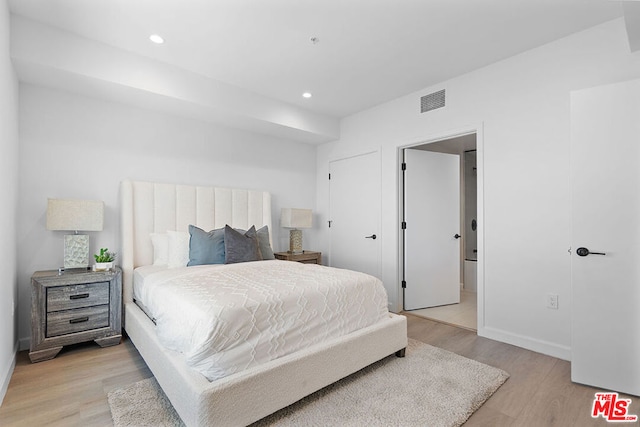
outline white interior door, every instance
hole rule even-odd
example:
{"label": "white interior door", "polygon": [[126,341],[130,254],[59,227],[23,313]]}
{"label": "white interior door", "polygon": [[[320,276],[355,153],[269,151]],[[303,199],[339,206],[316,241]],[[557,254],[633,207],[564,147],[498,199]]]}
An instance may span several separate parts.
{"label": "white interior door", "polygon": [[571,96],[571,142],[573,199],[572,204],[572,348],[571,376],[573,381],[597,387],[640,396],[640,153],[640,80],[573,92]]}
{"label": "white interior door", "polygon": [[439,153],[405,148],[404,153],[406,163],[404,193],[404,218],[406,225],[404,236],[405,281],[404,304],[405,309],[409,310],[460,303],[460,160],[458,155]]}
{"label": "white interior door", "polygon": [[380,246],[381,238],[379,230],[381,204],[380,203],[380,160],[378,152],[374,152],[345,159],[330,162],[330,237],[331,241],[330,260],[330,266],[349,269],[367,273],[380,278]]}

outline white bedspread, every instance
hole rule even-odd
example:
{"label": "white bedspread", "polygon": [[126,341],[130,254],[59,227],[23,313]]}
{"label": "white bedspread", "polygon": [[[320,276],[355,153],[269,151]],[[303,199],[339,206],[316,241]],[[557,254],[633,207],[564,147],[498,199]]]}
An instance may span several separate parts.
{"label": "white bedspread", "polygon": [[388,315],[386,292],[379,279],[365,274],[352,271],[296,262],[274,260],[225,265],[213,265],[167,269],[154,268],[137,274],[134,292],[155,320],[158,337],[167,348],[183,353],[188,363],[211,381],[282,356],[329,338],[338,337],[373,324]]}

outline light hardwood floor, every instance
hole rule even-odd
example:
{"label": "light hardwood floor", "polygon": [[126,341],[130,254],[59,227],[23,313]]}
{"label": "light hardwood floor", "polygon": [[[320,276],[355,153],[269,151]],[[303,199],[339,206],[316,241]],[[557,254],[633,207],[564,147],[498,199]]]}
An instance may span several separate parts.
{"label": "light hardwood floor", "polygon": [[[466,426],[603,426],[608,425],[603,419],[593,420],[590,415],[595,389],[571,383],[569,362],[476,336],[474,332],[407,314],[409,337],[503,369],[511,374],[509,380],[467,421]],[[53,360],[31,364],[26,351],[19,353],[16,368],[0,411],[0,426],[112,426],[107,397],[108,392],[144,378],[151,377],[151,373],[129,340],[125,339],[121,345],[105,348],[89,343],[66,348]],[[632,399],[630,413],[640,415],[640,398],[625,396]]]}
{"label": "light hardwood floor", "polygon": [[65,347],[55,359],[32,364],[26,351],[20,352],[17,359],[16,366],[0,410],[0,426],[109,426],[113,424],[107,398],[109,392],[153,375],[129,339],[125,339],[120,345],[102,348],[92,342]]}
{"label": "light hardwood floor", "polygon": [[477,293],[461,290],[460,295],[460,303],[423,309],[413,310],[409,311],[408,313],[435,321],[476,331],[477,329]]}

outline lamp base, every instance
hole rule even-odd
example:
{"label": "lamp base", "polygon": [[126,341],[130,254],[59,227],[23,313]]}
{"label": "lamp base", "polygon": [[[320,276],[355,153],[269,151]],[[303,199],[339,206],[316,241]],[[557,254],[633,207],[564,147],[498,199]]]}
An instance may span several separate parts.
{"label": "lamp base", "polygon": [[303,254],[302,243],[302,230],[296,229],[291,229],[290,232],[290,250],[287,252],[294,254]]}
{"label": "lamp base", "polygon": [[85,268],[89,266],[89,235],[77,235],[64,235],[64,269]]}

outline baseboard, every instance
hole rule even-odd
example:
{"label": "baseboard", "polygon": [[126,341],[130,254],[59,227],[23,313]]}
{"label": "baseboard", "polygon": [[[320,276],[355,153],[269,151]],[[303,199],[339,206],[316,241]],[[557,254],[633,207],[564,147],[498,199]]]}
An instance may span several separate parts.
{"label": "baseboard", "polygon": [[1,406],[4,398],[8,389],[9,384],[16,365],[18,344],[17,341],[14,347],[13,356],[10,364],[9,365],[7,370],[2,372],[2,379],[0,391],[0,406]]}
{"label": "baseboard", "polygon": [[516,346],[564,360],[571,361],[571,348],[566,346],[517,334],[489,327],[483,327],[478,329],[478,336],[480,336]]}

